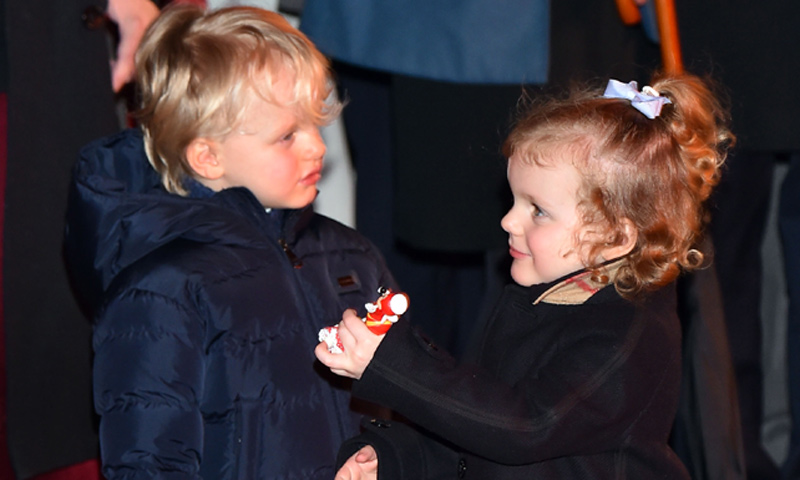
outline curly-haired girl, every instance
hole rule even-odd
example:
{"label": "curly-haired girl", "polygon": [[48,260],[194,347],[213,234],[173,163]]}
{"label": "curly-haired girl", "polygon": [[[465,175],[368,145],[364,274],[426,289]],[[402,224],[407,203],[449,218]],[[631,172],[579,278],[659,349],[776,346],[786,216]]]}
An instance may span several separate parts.
{"label": "curly-haired girl", "polygon": [[677,405],[680,380],[680,333],[673,282],[680,272],[698,268],[704,257],[698,246],[706,216],[703,205],[718,180],[726,149],[734,139],[725,126],[727,115],[704,82],[693,76],[660,77],[640,92],[635,82],[610,81],[605,91],[583,91],[537,104],[520,118],[504,146],[514,204],[500,224],[508,234],[514,284],[507,287],[470,363],[458,364],[401,321],[384,336],[373,336],[351,311],[345,312],[339,330],[344,352],[332,355],[323,344],[315,350],[318,358],[336,373],[355,378],[353,395],[390,407],[415,424],[413,428],[397,422],[365,422],[366,431],[343,446],[339,478],[375,478],[379,467],[382,478],[486,478],[688,478],[687,472],[667,443]]}

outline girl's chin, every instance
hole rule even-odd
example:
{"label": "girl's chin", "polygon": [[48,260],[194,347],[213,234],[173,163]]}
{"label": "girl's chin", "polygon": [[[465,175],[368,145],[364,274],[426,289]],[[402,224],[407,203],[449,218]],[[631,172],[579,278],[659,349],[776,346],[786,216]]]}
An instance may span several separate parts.
{"label": "girl's chin", "polygon": [[529,272],[520,272],[518,268],[515,268],[515,264],[512,264],[511,271],[511,276],[515,283],[521,286],[525,287],[529,287],[537,284],[544,283],[535,275],[533,275]]}

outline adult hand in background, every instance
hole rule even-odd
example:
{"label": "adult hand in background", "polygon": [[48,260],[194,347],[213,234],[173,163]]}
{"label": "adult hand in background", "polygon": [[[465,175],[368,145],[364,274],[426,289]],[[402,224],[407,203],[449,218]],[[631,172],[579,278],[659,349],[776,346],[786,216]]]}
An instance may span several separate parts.
{"label": "adult hand in background", "polygon": [[112,87],[115,92],[119,92],[123,86],[133,80],[135,71],[134,64],[134,55],[146,29],[158,16],[160,12],[157,6],[150,0],[108,0],[107,16],[118,25],[119,37],[119,43],[117,47],[116,59],[111,62],[112,76]]}

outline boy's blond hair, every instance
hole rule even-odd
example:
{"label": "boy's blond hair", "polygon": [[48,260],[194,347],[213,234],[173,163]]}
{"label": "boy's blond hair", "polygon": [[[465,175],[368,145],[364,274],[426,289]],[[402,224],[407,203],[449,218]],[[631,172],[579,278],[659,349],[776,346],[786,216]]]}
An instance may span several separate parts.
{"label": "boy's blond hair", "polygon": [[326,124],[339,113],[341,105],[332,93],[333,85],[328,62],[307,37],[293,27],[280,14],[252,7],[233,7],[210,12],[190,5],[177,5],[166,9],[147,31],[136,54],[137,82],[140,94],[140,108],[137,115],[145,135],[145,146],[151,164],[161,175],[164,186],[168,191],[185,195],[184,179],[193,173],[187,162],[185,152],[190,143],[197,138],[220,140],[237,128],[253,95],[257,95],[267,101],[278,103],[272,94],[274,84],[281,72],[288,72],[295,82],[290,100],[282,104],[297,108],[299,115],[309,118],[318,125]]}

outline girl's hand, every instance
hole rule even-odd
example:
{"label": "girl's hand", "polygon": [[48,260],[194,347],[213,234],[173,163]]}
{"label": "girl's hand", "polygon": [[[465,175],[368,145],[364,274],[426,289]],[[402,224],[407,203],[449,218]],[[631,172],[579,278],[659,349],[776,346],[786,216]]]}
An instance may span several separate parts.
{"label": "girl's hand", "polygon": [[348,460],[336,474],[335,480],[377,480],[378,461],[376,452],[372,446],[367,445],[352,456]]}
{"label": "girl's hand", "polygon": [[321,342],[315,349],[315,356],[334,373],[338,375],[352,378],[356,380],[360,378],[372,359],[377,348],[385,335],[376,335],[370,331],[364,323],[356,314],[355,310],[349,309],[344,312],[341,320],[338,325],[338,336],[344,348],[343,353],[330,353],[325,343]]}

